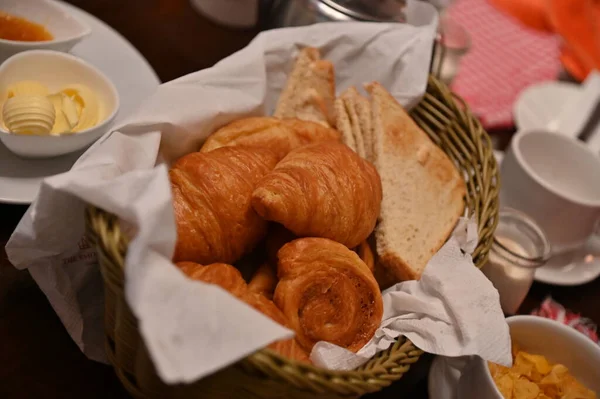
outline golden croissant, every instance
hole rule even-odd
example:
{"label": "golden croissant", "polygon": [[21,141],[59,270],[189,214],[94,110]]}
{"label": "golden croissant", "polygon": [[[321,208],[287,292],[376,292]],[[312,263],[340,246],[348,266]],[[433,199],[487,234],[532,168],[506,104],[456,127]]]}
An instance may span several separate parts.
{"label": "golden croissant", "polygon": [[382,196],[382,186],[378,172],[371,163],[361,158],[344,144],[331,142],[308,145],[294,150],[278,163],[275,169],[261,179],[252,195],[252,206],[263,218],[280,223],[299,237],[325,237],[341,243],[350,248],[356,247],[370,235],[374,228],[379,215]]}
{"label": "golden croissant", "polygon": [[269,262],[265,262],[259,266],[259,267],[248,284],[248,289],[252,292],[261,294],[272,301],[273,294],[277,283],[277,278],[275,269]]}
{"label": "golden croissant", "polygon": [[[286,317],[278,307],[273,302],[273,301],[258,293],[248,291],[240,298],[254,308],[267,316],[277,323],[290,328],[289,323]],[[298,343],[296,338],[291,338],[289,339],[277,341],[269,345],[268,348],[272,349],[285,357],[307,363],[310,363],[309,356],[310,352],[304,350],[302,346]]]}
{"label": "golden croissant", "polygon": [[276,153],[280,159],[294,149],[310,143],[324,141],[339,141],[341,137],[339,131],[323,126],[319,123],[294,119],[280,119],[269,117],[251,117],[237,120],[221,128],[211,135],[201,148],[200,152],[207,152],[224,146],[241,145],[263,148],[267,148]]}
{"label": "golden croissant", "polygon": [[277,254],[281,247],[287,243],[299,238],[283,226],[277,223],[272,223],[267,234],[265,241],[265,246],[267,258],[270,263],[277,266]]}
{"label": "golden croissant", "polygon": [[263,149],[239,147],[225,147],[206,153],[193,153],[180,158],[169,171],[178,236],[173,261],[192,261],[204,264],[219,262],[232,263],[251,250],[265,236],[268,225],[251,207],[251,194],[257,182],[277,164],[277,156],[268,150]]}
{"label": "golden croissant", "polygon": [[246,292],[246,284],[240,272],[234,267],[230,265],[221,263],[216,263],[205,266],[192,262],[178,262],[176,265],[187,275],[192,279],[201,281],[212,284],[217,285],[238,297]]}
{"label": "golden croissant", "polygon": [[[179,262],[176,264],[180,270],[193,279],[211,284],[217,285],[224,289],[281,325],[289,327],[289,324],[285,316],[272,301],[260,294],[249,290],[240,272],[234,267],[230,265],[221,263],[216,263],[205,266],[192,262]],[[310,362],[307,352],[298,344],[294,338],[285,340],[277,341],[268,346],[268,347],[289,358],[308,363]]]}
{"label": "golden croissant", "polygon": [[274,294],[274,302],[284,313],[291,326],[296,332],[296,338],[302,347],[309,353],[317,341],[327,341],[355,352],[362,348],[370,340],[381,323],[383,312],[383,305],[381,293],[372,273],[356,253],[343,245],[328,239],[320,238],[301,238],[285,245],[279,252],[278,275],[280,279]]}

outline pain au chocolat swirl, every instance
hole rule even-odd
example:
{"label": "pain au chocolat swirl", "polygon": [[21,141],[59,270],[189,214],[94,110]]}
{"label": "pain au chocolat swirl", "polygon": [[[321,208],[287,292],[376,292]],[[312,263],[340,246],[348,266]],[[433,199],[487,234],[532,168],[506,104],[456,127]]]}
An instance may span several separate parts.
{"label": "pain au chocolat swirl", "polygon": [[296,332],[296,338],[302,347],[309,352],[317,341],[326,341],[355,352],[368,343],[381,323],[383,312],[382,296],[377,283],[371,271],[355,252],[341,244],[325,238],[301,238],[284,245],[278,253],[278,275],[280,280],[274,293],[274,302],[284,313],[290,325]]}

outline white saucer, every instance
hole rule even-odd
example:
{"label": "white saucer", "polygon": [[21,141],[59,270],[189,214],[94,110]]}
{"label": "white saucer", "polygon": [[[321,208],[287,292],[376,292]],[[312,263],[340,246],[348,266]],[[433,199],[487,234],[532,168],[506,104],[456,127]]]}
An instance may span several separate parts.
{"label": "white saucer", "polygon": [[[135,48],[119,34],[103,22],[89,14],[71,5],[62,3],[65,8],[89,26],[92,30],[92,34],[74,47],[70,53],[86,60],[100,69],[112,80],[120,95],[121,106],[115,124],[130,113],[147,97],[156,89],[160,82],[157,76],[149,64]],[[30,204],[37,194],[41,182],[43,178],[68,171],[83,151],[52,159],[30,160],[19,158],[8,150],[4,145],[0,144],[0,203]]]}
{"label": "white saucer", "polygon": [[583,247],[575,251],[561,255],[554,256],[542,267],[536,270],[535,275],[535,280],[541,282],[549,284],[565,286],[573,286],[585,284],[594,280],[600,276],[600,237],[592,237]]}
{"label": "white saucer", "polygon": [[[564,286],[573,286],[585,284],[594,280],[600,276],[600,237],[592,237],[582,248],[559,256],[554,256],[543,266],[537,269],[534,276],[536,281],[548,284]],[[494,154],[499,165],[501,164],[504,154],[503,152],[494,150]]]}
{"label": "white saucer", "polygon": [[578,85],[571,83],[550,81],[532,85],[527,88],[520,93],[515,103],[513,110],[515,124],[518,130],[528,130],[546,127],[553,120],[557,117],[567,103],[578,95],[581,90]]}

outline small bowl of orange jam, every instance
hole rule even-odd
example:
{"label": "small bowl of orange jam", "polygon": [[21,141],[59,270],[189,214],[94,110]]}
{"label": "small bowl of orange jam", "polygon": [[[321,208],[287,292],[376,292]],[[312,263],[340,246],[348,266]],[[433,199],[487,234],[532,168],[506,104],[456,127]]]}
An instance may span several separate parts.
{"label": "small bowl of orange jam", "polygon": [[73,16],[58,2],[47,0],[1,0],[0,5],[0,63],[11,56],[20,52],[35,49],[41,49],[68,52],[76,44],[91,33],[91,29]]}

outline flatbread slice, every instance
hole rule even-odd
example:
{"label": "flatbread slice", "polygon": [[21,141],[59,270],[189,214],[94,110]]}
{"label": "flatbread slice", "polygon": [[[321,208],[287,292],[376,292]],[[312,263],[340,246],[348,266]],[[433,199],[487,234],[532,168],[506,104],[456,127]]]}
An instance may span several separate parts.
{"label": "flatbread slice", "polygon": [[372,131],[374,142],[375,163],[382,180],[383,196],[381,207],[380,220],[375,233],[379,262],[391,272],[398,281],[419,279],[427,263],[445,242],[464,210],[465,182],[456,167],[444,152],[420,129],[394,97],[376,81],[365,86],[371,97],[372,119]]}
{"label": "flatbread slice", "polygon": [[339,96],[342,101],[350,122],[352,135],[356,144],[356,150],[357,154],[366,160],[365,146],[357,109],[357,97],[361,97],[355,87],[350,87]]}
{"label": "flatbread slice", "polygon": [[334,109],[335,91],[335,81],[333,64],[325,60],[321,60],[319,51],[315,48],[307,47],[300,51],[285,87],[279,99],[273,116],[277,118],[294,118],[317,122],[329,127],[335,125]]}
{"label": "flatbread slice", "polygon": [[335,105],[336,123],[337,130],[341,132],[342,136],[342,142],[355,152],[357,152],[357,146],[355,138],[353,133],[353,129],[351,121],[343,99],[338,97],[335,101]]}

